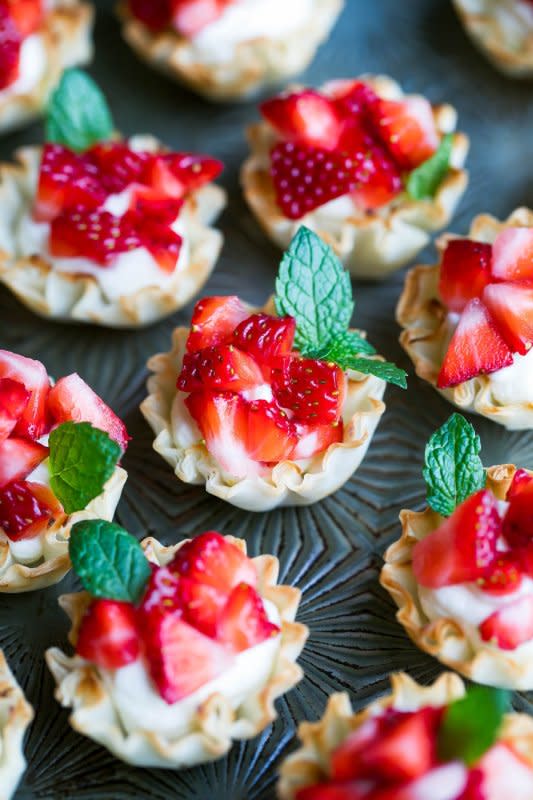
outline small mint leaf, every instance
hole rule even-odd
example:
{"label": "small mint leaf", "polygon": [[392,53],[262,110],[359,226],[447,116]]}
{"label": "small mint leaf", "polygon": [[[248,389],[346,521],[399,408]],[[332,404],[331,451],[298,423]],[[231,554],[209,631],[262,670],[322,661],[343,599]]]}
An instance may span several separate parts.
{"label": "small mint leaf", "polygon": [[303,225],[297,232],[282,259],[276,283],[276,310],[280,316],[291,315],[296,321],[295,345],[302,352],[327,346],[338,334],[347,331],[354,307],[350,277],[333,251],[320,237]]}
{"label": "small mint leaf", "polygon": [[343,333],[339,333],[335,339],[324,346],[314,350],[310,349],[302,352],[305,357],[335,362],[344,369],[346,360],[351,360],[355,356],[361,354],[372,355],[376,353],[375,349],[359,332],[352,330],[348,330]]}
{"label": "small mint leaf", "polygon": [[474,493],[486,486],[486,475],[479,455],[481,448],[480,440],[473,427],[462,415],[455,413],[431,437],[425,448],[425,464],[423,475],[427,485],[427,503],[438,513],[444,516],[450,516],[458,505]]}
{"label": "small mint leaf", "polygon": [[86,422],[67,422],[60,425],[51,432],[49,439],[49,450],[50,482],[52,490],[63,506],[67,514],[82,510],[95,498],[100,495],[106,482],[111,476],[121,455],[120,446],[103,431]]}
{"label": "small mint leaf", "polygon": [[138,541],[118,525],[102,520],[85,520],[75,524],[72,528],[69,541],[69,553],[73,568],[80,579],[84,588],[95,597],[136,603],[140,600],[151,573],[150,566]]}
{"label": "small mint leaf", "polygon": [[472,685],[464,697],[449,705],[446,711],[438,733],[438,756],[441,761],[461,760],[468,766],[475,765],[497,740],[504,716],[509,706],[509,692],[484,686]]}
{"label": "small mint leaf", "polygon": [[344,369],[351,369],[368,375],[372,375],[387,382],[398,386],[403,389],[407,388],[407,373],[402,369],[392,363],[366,358],[353,358],[345,360]]}
{"label": "small mint leaf", "polygon": [[449,169],[451,156],[453,147],[453,134],[447,134],[443,138],[436,152],[427,160],[411,172],[407,180],[406,188],[409,195],[412,199],[417,200],[433,197]]}
{"label": "small mint leaf", "polygon": [[61,144],[75,151],[83,151],[100,141],[107,140],[112,136],[114,128],[112,116],[105,97],[97,85],[85,72],[77,69],[69,69],[64,72],[61,79],[48,104],[45,135],[47,141]]}

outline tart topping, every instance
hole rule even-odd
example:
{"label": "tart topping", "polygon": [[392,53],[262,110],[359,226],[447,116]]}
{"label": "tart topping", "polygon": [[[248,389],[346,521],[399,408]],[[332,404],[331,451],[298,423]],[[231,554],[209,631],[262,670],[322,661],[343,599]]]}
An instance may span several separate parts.
{"label": "tart topping", "polygon": [[14,481],[0,489],[0,526],[10,540],[15,541],[33,538],[39,535],[55,521],[61,521],[64,517],[62,506],[51,491],[45,485],[24,481]]}
{"label": "tart topping", "polygon": [[41,23],[43,11],[42,6],[42,0],[0,0],[0,90],[7,88],[19,78],[20,53],[23,40],[37,30]]}
{"label": "tart topping", "polygon": [[77,648],[78,655],[97,664],[103,668],[116,669],[133,662],[140,656],[140,646],[137,631],[135,612],[130,604],[113,600],[99,599],[91,603],[82,621],[78,635]]}
{"label": "tart topping", "polygon": [[207,26],[214,22],[222,15],[225,8],[236,0],[129,0],[129,9],[132,15],[154,32],[158,32],[170,27],[183,36],[191,39],[198,34]]}

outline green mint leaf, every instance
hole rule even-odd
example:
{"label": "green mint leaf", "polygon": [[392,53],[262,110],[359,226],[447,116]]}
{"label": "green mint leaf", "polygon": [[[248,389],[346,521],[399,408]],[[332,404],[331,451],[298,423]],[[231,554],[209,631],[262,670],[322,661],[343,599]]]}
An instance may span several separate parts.
{"label": "green mint leaf", "polygon": [[471,495],[486,485],[486,475],[479,455],[481,448],[480,440],[473,427],[461,414],[454,413],[443,426],[433,434],[425,448],[425,464],[423,475],[427,485],[427,501],[432,508],[443,516],[450,516],[458,505]]}
{"label": "green mint leaf", "polygon": [[355,370],[364,374],[373,375],[387,382],[398,386],[403,389],[407,388],[407,373],[402,369],[392,363],[366,358],[352,358],[345,362],[344,368]]}
{"label": "green mint leaf", "polygon": [[347,330],[354,308],[350,276],[330,247],[318,236],[303,225],[295,235],[281,262],[276,284],[276,309],[279,315],[291,315],[296,321],[295,344],[302,354],[328,345],[338,334]]}
{"label": "green mint leaf", "polygon": [[361,354],[372,355],[376,353],[375,348],[364,338],[356,331],[349,330],[338,334],[336,338],[325,345],[314,350],[305,350],[306,357],[328,361],[332,361],[344,368],[346,362]]}
{"label": "green mint leaf", "polygon": [[151,573],[150,566],[138,541],[118,525],[102,520],[85,520],[75,524],[72,528],[69,541],[69,553],[73,568],[80,579],[84,588],[95,597],[136,603],[140,600]]}
{"label": "green mint leaf", "polygon": [[45,135],[47,141],[62,144],[75,151],[83,151],[100,141],[109,139],[113,133],[114,127],[112,116],[105,97],[94,81],[83,71],[76,69],[70,69],[65,71],[48,104]]}
{"label": "green mint leaf", "polygon": [[411,172],[407,180],[406,188],[408,194],[412,199],[417,200],[433,197],[449,169],[451,156],[453,145],[453,134],[447,134],[443,138],[436,153]]}
{"label": "green mint leaf", "polygon": [[461,760],[468,766],[473,766],[496,741],[502,724],[503,717],[509,706],[509,692],[484,686],[473,685],[469,688],[465,697],[449,705],[446,711],[438,733],[438,756],[441,761]]}
{"label": "green mint leaf", "polygon": [[67,514],[82,510],[102,492],[105,483],[111,476],[121,455],[120,446],[103,431],[86,422],[77,423],[67,422],[60,425],[51,432],[49,439],[49,448],[50,482],[52,490],[63,506]]}

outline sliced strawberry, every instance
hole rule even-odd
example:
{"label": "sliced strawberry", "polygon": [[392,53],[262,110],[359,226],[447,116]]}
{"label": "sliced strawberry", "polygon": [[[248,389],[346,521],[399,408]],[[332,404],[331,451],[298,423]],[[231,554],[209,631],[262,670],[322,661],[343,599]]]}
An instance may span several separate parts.
{"label": "sliced strawberry", "polygon": [[86,212],[99,206],[105,200],[106,192],[100,181],[96,165],[84,154],[76,154],[60,144],[47,143],[43,147],[37,192],[33,212],[35,220],[42,222],[52,221],[64,210],[82,206]]}
{"label": "sliced strawberry", "polygon": [[297,790],[295,796],[295,800],[372,800],[372,795],[369,791],[369,787],[368,782],[354,782],[353,781],[340,783],[324,783],[305,787]]}
{"label": "sliced strawberry", "polygon": [[398,164],[406,170],[412,170],[432,156],[439,146],[439,136],[436,128],[431,105],[424,97],[412,97],[401,101],[387,100],[379,98],[370,108],[376,130],[383,142]]}
{"label": "sliced strawberry", "polygon": [[468,303],[464,310],[450,342],[437,379],[438,388],[452,387],[479,375],[494,372],[513,363],[513,355],[498,330],[486,307],[479,299],[475,298]]}
{"label": "sliced strawberry", "polygon": [[210,390],[240,392],[253,389],[265,383],[261,369],[253,357],[231,345],[218,345],[184,355],[182,369],[177,381],[177,386],[181,391],[190,392],[205,390]]}
{"label": "sliced strawberry", "polygon": [[180,581],[179,576],[167,566],[153,566],[151,575],[146,588],[139,610],[139,614],[148,625],[151,616],[172,613],[181,617],[183,610]]}
{"label": "sliced strawberry", "polygon": [[17,80],[19,75],[20,53],[22,42],[22,35],[14,20],[6,3],[4,1],[0,6],[0,90],[5,89]]}
{"label": "sliced strawberry", "polygon": [[15,381],[9,378],[0,378],[0,440],[7,438],[12,432],[27,406],[31,397],[31,393],[19,381]]}
{"label": "sliced strawberry", "polygon": [[284,357],[272,371],[272,391],[279,405],[291,411],[294,420],[306,423],[333,423],[339,421],[346,389],[346,377],[344,371],[337,365],[320,360],[290,357]]}
{"label": "sliced strawberry", "polygon": [[533,596],[526,595],[495,612],[482,622],[479,629],[483,641],[491,642],[503,650],[512,650],[529,641],[533,638]]}
{"label": "sliced strawberry", "polygon": [[48,487],[42,484],[18,480],[3,486],[0,490],[0,527],[10,540],[17,541],[31,539],[41,534],[50,525],[54,518],[64,516],[62,507]]}
{"label": "sliced strawberry", "polygon": [[335,98],[337,107],[344,118],[351,122],[354,118],[371,118],[370,111],[373,105],[379,101],[379,97],[371,87],[370,85],[358,80],[341,80],[329,81],[324,88],[327,93]]}
{"label": "sliced strawberry", "polygon": [[191,581],[206,584],[227,595],[233,588],[241,583],[245,583],[255,587],[257,583],[257,572],[254,564],[241,550],[218,533],[214,531],[209,531],[198,536],[180,547],[169,566],[170,570]]}
{"label": "sliced strawberry", "polygon": [[486,577],[478,579],[478,584],[483,591],[495,595],[504,595],[512,593],[520,587],[522,580],[522,574],[519,559],[516,554],[506,552],[504,553],[499,553],[497,558]]}
{"label": "sliced strawberry", "polygon": [[152,162],[148,179],[153,189],[169,197],[180,198],[213,180],[223,171],[223,164],[219,160],[206,156],[188,153],[168,153],[157,156]]}
{"label": "sliced strawberry", "polygon": [[223,343],[231,337],[235,328],[250,315],[250,311],[243,304],[237,296],[215,296],[203,298],[196,303],[192,316],[190,332],[187,341],[187,351],[192,352]]}
{"label": "sliced strawberry", "polygon": [[51,254],[58,257],[69,258],[84,257],[105,267],[114,261],[118,255],[142,247],[143,243],[129,216],[118,217],[106,211],[93,211],[78,207],[63,212],[51,221],[49,246]]}
{"label": "sliced strawberry", "polygon": [[260,109],[261,113],[284,139],[313,147],[320,147],[330,151],[335,148],[340,139],[342,124],[342,120],[333,100],[314,90],[303,90],[303,91],[273,98],[261,104]]}
{"label": "sliced strawberry", "polygon": [[76,654],[105,669],[118,669],[137,660],[140,654],[140,642],[136,624],[136,614],[133,605],[129,603],[106,599],[95,599],[88,608],[81,622],[76,647]]}
{"label": "sliced strawberry", "polygon": [[509,502],[533,481],[533,475],[528,470],[522,469],[517,469],[507,492],[506,498]]}
{"label": "sliced strawberry", "polygon": [[183,242],[182,237],[178,234],[167,224],[163,224],[150,216],[144,217],[138,213],[130,211],[122,219],[122,225],[126,226],[131,222],[131,228],[134,232],[132,242],[137,236],[140,244],[148,250],[157,262],[159,267],[167,273],[172,273],[177,265]]}
{"label": "sliced strawberry", "polygon": [[533,280],[533,228],[519,227],[511,227],[503,230],[496,239],[493,245],[493,254],[492,273],[495,278],[504,281]]}
{"label": "sliced strawberry", "polygon": [[47,447],[37,442],[11,437],[0,442],[0,487],[3,487],[12,482],[21,480],[25,478],[47,457],[49,452]]}
{"label": "sliced strawberry", "polygon": [[494,283],[487,286],[483,293],[483,300],[504,339],[511,350],[524,355],[530,350],[533,344],[533,281],[528,282],[516,283],[509,282]]}
{"label": "sliced strawberry", "polygon": [[7,5],[12,18],[23,37],[27,37],[39,28],[43,18],[43,4],[42,0],[2,0],[1,6]]}
{"label": "sliced strawberry", "polygon": [[173,0],[172,4],[173,8],[172,21],[175,28],[181,35],[188,38],[192,38],[202,31],[202,29],[219,18],[223,11],[225,5],[234,0]]}
{"label": "sliced strawberry", "polygon": [[510,504],[503,521],[503,534],[511,548],[519,548],[533,546],[533,480],[528,476],[529,480],[517,478],[517,483],[511,486]]}
{"label": "sliced strawberry", "polygon": [[476,768],[470,768],[467,785],[464,791],[457,800],[487,800],[483,790],[484,776],[482,769]]}
{"label": "sliced strawberry", "polygon": [[[469,770],[461,761],[453,761],[435,767],[425,774],[412,781],[389,787],[377,789],[369,794],[368,800],[462,800],[464,792],[468,786]],[[475,800],[488,800],[484,796]]]}
{"label": "sliced strawberry", "polygon": [[173,0],[128,0],[130,13],[152,31],[157,32],[165,28],[170,24],[172,13],[172,6]]}
{"label": "sliced strawberry", "polygon": [[531,800],[533,781],[530,759],[526,759],[513,749],[509,742],[501,741],[492,746],[483,756],[479,762],[479,770],[483,775],[483,791],[480,796],[472,798],[472,800],[494,800],[507,797],[511,800]]}
{"label": "sliced strawberry", "polygon": [[31,395],[30,400],[21,415],[14,429],[14,435],[33,439],[37,439],[44,434],[48,427],[46,405],[50,384],[49,378],[45,368],[41,362],[4,350],[0,350],[0,378],[8,378],[22,384]]}
{"label": "sliced strawberry", "polygon": [[288,418],[286,414],[273,403],[263,400],[257,400],[250,403],[248,407],[247,433],[245,443],[247,453],[254,461],[267,462],[276,462],[291,459],[298,440],[297,428]]}
{"label": "sliced strawberry", "polygon": [[120,142],[103,142],[95,145],[87,153],[87,157],[97,166],[100,182],[108,194],[120,193],[133,183],[146,184],[149,170],[154,158],[152,154],[145,152],[132,150],[127,144]]}
{"label": "sliced strawberry", "polygon": [[279,318],[261,312],[250,316],[238,325],[233,332],[233,344],[241,350],[250,354],[260,363],[270,364],[277,356],[287,355],[292,351],[296,326],[295,319],[289,316]]}
{"label": "sliced strawberry", "polygon": [[179,577],[179,588],[184,620],[209,637],[216,638],[218,622],[227,600],[227,593],[209,584],[187,578]]}
{"label": "sliced strawberry", "polygon": [[126,449],[130,438],[123,422],[111,409],[83,380],[76,372],[70,375],[60,379],[50,391],[49,400],[49,410],[56,424],[69,421],[80,422],[84,421],[90,423],[95,427],[107,432],[109,436],[119,444],[124,452]]}
{"label": "sliced strawberry", "polygon": [[130,210],[145,220],[149,219],[154,222],[157,222],[163,225],[172,225],[178,217],[184,202],[182,198],[170,198],[163,195],[155,190],[144,187],[140,187],[132,192],[132,197],[130,206]]}
{"label": "sliced strawberry", "polygon": [[492,249],[491,245],[467,239],[453,239],[447,245],[443,255],[440,269],[439,292],[441,298],[449,310],[455,312],[462,312],[469,301],[476,297],[481,297],[483,290],[492,279],[490,274],[492,254]]}
{"label": "sliced strawberry", "polygon": [[154,625],[147,628],[140,624],[140,630],[145,646],[145,654],[150,674],[161,696],[168,704],[172,704],[191,694],[229,668],[232,663],[232,657],[223,646],[194,628],[175,615],[167,614],[157,618]]}
{"label": "sliced strawberry", "polygon": [[327,424],[307,425],[300,423],[295,424],[298,442],[292,453],[292,460],[306,459],[311,457],[316,454],[326,451],[329,446],[343,441],[343,425],[341,421],[337,423]]}
{"label": "sliced strawberry", "polygon": [[476,580],[487,576],[497,560],[496,542],[502,531],[502,523],[498,511],[497,501],[490,490],[480,490],[459,505],[450,517],[446,519],[428,536],[416,543],[413,552],[413,572],[418,582],[423,586],[434,588]]}
{"label": "sliced strawberry", "polygon": [[245,583],[241,583],[233,589],[221,614],[217,630],[217,639],[229,647],[236,653],[243,651],[279,634],[281,628],[269,621],[265,610],[263,600],[253,587]]}

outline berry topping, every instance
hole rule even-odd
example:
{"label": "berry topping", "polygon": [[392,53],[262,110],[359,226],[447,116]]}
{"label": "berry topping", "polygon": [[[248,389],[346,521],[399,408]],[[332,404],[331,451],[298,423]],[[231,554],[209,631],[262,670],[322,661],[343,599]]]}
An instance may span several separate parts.
{"label": "berry topping", "polygon": [[0,378],[8,378],[23,385],[27,391],[31,393],[29,401],[18,420],[14,429],[14,435],[34,439],[38,439],[47,430],[48,426],[46,406],[50,383],[45,367],[38,361],[4,350],[0,350]]}
{"label": "berry topping", "polygon": [[180,576],[196,582],[207,584],[226,594],[242,582],[255,587],[257,582],[257,573],[253,563],[238,547],[227,540],[217,532],[211,531],[202,534],[181,546],[169,566],[170,571],[178,572]]}
{"label": "berry topping", "polygon": [[533,638],[533,596],[526,595],[495,612],[482,622],[479,628],[483,641],[489,642],[504,650],[513,650]]}
{"label": "berry topping", "polygon": [[41,25],[43,14],[43,0],[1,0],[0,4],[0,8],[7,8],[15,24],[23,37],[26,37],[35,31]]}
{"label": "berry topping", "polygon": [[120,142],[104,142],[96,145],[88,151],[87,156],[96,166],[101,184],[108,194],[120,193],[133,183],[145,184],[147,180],[147,174],[153,160],[153,156],[145,152],[132,150],[127,144]]}
{"label": "berry topping", "polygon": [[22,41],[22,35],[20,30],[14,20],[8,5],[5,1],[0,4],[0,90],[4,89],[17,80],[19,73],[20,52]]}
{"label": "berry topping", "polygon": [[412,170],[432,156],[439,146],[439,136],[436,129],[431,106],[427,100],[421,97],[414,97],[401,101],[378,99],[376,103],[371,104],[370,109],[376,131],[398,164],[406,170]]}
{"label": "berry topping", "polygon": [[243,651],[279,634],[280,630],[278,626],[270,622],[266,613],[262,599],[253,587],[245,583],[241,583],[233,589],[221,614],[217,630],[217,638],[237,653]]}
{"label": "berry topping", "polygon": [[483,293],[483,300],[496,324],[500,333],[512,351],[525,355],[531,348],[533,344],[533,281],[526,283],[514,283],[510,282],[494,283],[487,286]]}
{"label": "berry topping", "polygon": [[173,0],[172,5],[172,24],[177,31],[185,37],[192,38],[202,31],[201,30],[219,18],[225,7],[235,0]]}
{"label": "berry topping", "polygon": [[31,394],[20,382],[7,378],[0,378],[0,441],[8,437],[12,432],[30,400]]}
{"label": "berry topping", "polygon": [[[496,595],[502,595],[509,594],[515,591],[519,588],[522,581],[522,575],[519,562],[515,554],[506,552],[498,554],[497,559],[486,577],[478,579],[479,586],[486,592]],[[504,536],[505,534],[505,519],[504,521]]]}
{"label": "berry topping", "polygon": [[220,345],[213,347],[208,347],[184,356],[182,369],[177,382],[178,388],[182,391],[189,392],[209,390],[240,392],[253,389],[264,383],[262,372],[255,360],[249,355],[230,345]]}
{"label": "berry topping", "polygon": [[17,541],[33,538],[39,535],[54,521],[54,517],[62,515],[62,508],[50,490],[44,485],[19,480],[15,481],[0,489],[0,527],[10,540]]}
{"label": "berry topping", "polygon": [[160,155],[153,160],[149,175],[149,182],[154,189],[172,197],[181,197],[188,192],[192,192],[219,176],[223,168],[223,164],[219,160],[206,156],[188,153],[169,153]]}
{"label": "berry topping", "polygon": [[304,90],[304,91],[274,98],[263,103],[260,107],[261,113],[286,140],[313,147],[324,148],[328,150],[334,149],[339,141],[342,130],[342,120],[333,100],[314,90]]}
{"label": "berry topping", "polygon": [[141,238],[128,217],[118,217],[106,211],[92,211],[80,208],[75,208],[62,213],[52,221],[50,232],[50,252],[56,257],[85,257],[104,266],[108,265],[120,254],[134,250],[142,246]]}
{"label": "berry topping", "polygon": [[173,230],[168,225],[154,219],[153,214],[146,217],[134,212],[130,212],[122,218],[124,225],[131,224],[142,245],[150,252],[162,270],[168,273],[172,273],[176,267],[183,242],[182,237]]}
{"label": "berry topping", "polygon": [[185,400],[185,404],[192,417],[198,425],[208,451],[221,466],[225,470],[230,474],[239,477],[243,477],[249,473],[257,472],[257,468],[249,458],[245,449],[245,444],[247,429],[247,409],[245,400],[239,395],[228,393],[220,393],[204,391],[191,393]]}
{"label": "berry topping", "polygon": [[151,30],[156,32],[161,30],[167,26],[171,20],[173,0],[128,0],[129,8],[131,14]]}
{"label": "berry topping", "polygon": [[129,603],[106,599],[95,599],[90,605],[81,621],[76,648],[76,654],[106,669],[118,669],[137,660],[140,654],[140,643],[137,631],[135,608]]}
{"label": "berry topping", "polygon": [[[247,430],[245,444],[248,455],[255,461],[273,463],[291,459],[294,455],[294,450],[298,443],[298,434],[296,426],[288,418],[286,413],[275,405],[264,400],[256,400],[248,405]],[[312,453],[316,452],[316,444]]]}
{"label": "berry topping", "polygon": [[228,340],[236,328],[241,322],[249,317],[249,311],[237,296],[215,296],[204,298],[197,302],[194,308],[191,323],[191,329],[187,341],[187,352],[192,352],[220,344]]}
{"label": "berry topping", "polygon": [[533,280],[533,228],[515,228],[511,227],[503,230],[496,239],[493,245],[493,254],[492,273],[495,278],[502,281]]}
{"label": "berry topping", "polygon": [[325,452],[331,444],[343,442],[343,428],[342,424],[326,424],[308,425],[296,423],[295,427],[298,441],[292,453],[292,460],[306,459],[311,457],[317,453]]}
{"label": "berry topping", "polygon": [[440,270],[439,293],[443,301],[451,312],[462,312],[469,301],[482,295],[484,287],[491,282],[491,271],[492,249],[491,245],[466,239],[454,239],[449,241],[443,254]]}
{"label": "berry topping", "polygon": [[337,365],[318,360],[286,357],[281,360],[281,365],[272,370],[272,387],[274,396],[280,405],[292,412],[293,419],[305,423],[333,423],[339,420],[345,393],[346,381],[344,371]]}
{"label": "berry topping", "polygon": [[204,583],[186,578],[179,577],[179,594],[184,620],[207,636],[217,639],[217,628],[220,617],[226,603],[227,593],[208,583]]}
{"label": "berry topping", "polygon": [[80,206],[87,210],[95,209],[105,201],[106,192],[101,182],[97,167],[87,155],[79,155],[58,144],[46,143],[43,149],[38,185],[33,214],[36,220],[42,222],[51,221],[63,211]]}
{"label": "berry topping", "polygon": [[37,442],[13,437],[0,441],[0,487],[5,486],[13,481],[17,481],[26,478],[48,455],[48,448]]}
{"label": "berry topping", "polygon": [[515,477],[509,491],[508,497],[510,504],[503,521],[503,533],[509,545],[514,548],[528,547],[533,544],[533,480],[527,472],[520,470],[515,473]]}
{"label": "berry topping", "polygon": [[289,354],[293,346],[296,326],[295,321],[292,317],[275,317],[262,313],[258,313],[250,316],[238,325],[233,332],[233,344],[241,350],[248,353],[260,362],[271,363],[276,357]]}

